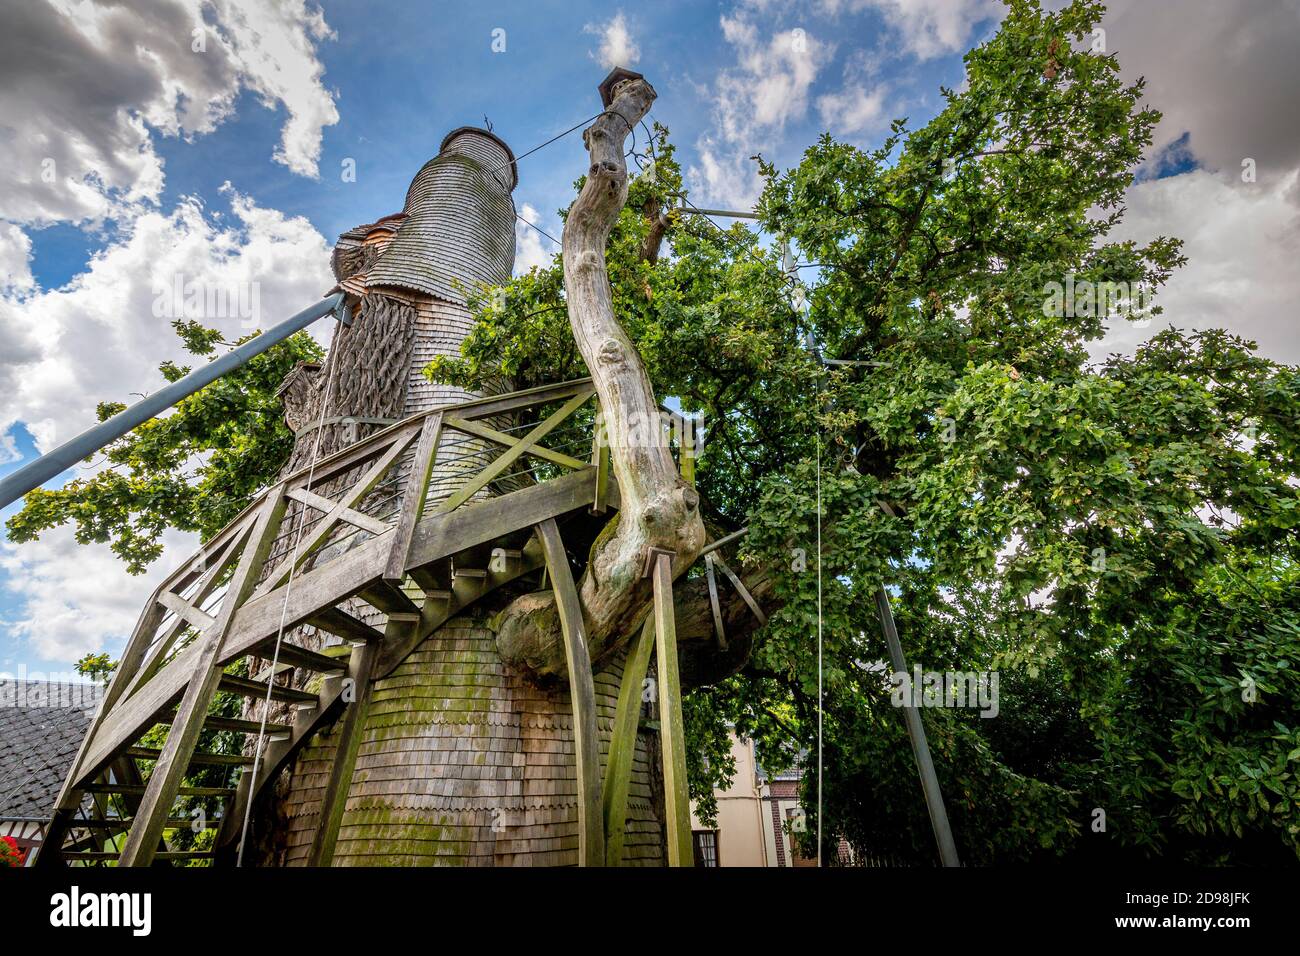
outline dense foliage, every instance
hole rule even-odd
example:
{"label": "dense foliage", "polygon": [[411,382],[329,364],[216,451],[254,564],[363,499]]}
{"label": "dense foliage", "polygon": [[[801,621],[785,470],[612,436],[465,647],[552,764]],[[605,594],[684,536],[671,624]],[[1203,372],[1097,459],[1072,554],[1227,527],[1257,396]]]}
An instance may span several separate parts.
{"label": "dense foliage", "polygon": [[[1183,261],[1177,240],[1154,236],[1146,245],[1108,240],[1159,114],[1140,105],[1142,85],[1124,86],[1114,57],[1091,50],[1100,4],[1079,2],[1054,15],[1017,1],[997,35],[967,56],[967,88],[944,92],[945,109],[918,130],[901,121],[872,153],[824,137],[788,172],[763,164],[762,227],[797,250],[805,286],[745,229],[674,214],[663,255],[651,262],[642,250],[655,215],[682,187],[664,131],[640,148],[654,166],[636,178],[609,250],[618,316],[638,343],[657,390],[705,419],[709,438],[698,470],[706,517],[718,535],[748,524],[747,557],[779,569],[779,605],[742,674],[687,700],[696,763],[691,778],[697,796],[730,771],[719,744],[728,723],[757,738],[765,765],[810,764],[816,745],[816,485],[821,476],[826,847],[841,835],[872,854],[929,863],[935,852],[902,720],[891,699],[873,593],[886,583],[909,658],[927,671],[997,671],[1000,701],[996,718],[973,709],[927,708],[924,714],[962,856],[968,862],[1148,854],[1211,861],[1291,860],[1300,848],[1300,708],[1296,708],[1300,615],[1295,596],[1299,377],[1226,332],[1159,330],[1135,355],[1093,359],[1111,323],[1167,321],[1145,301]],[[483,303],[462,360],[439,362],[432,374],[472,385],[504,372],[521,387],[583,373],[569,337],[558,264],[523,277]],[[1084,283],[1123,293],[1100,303]],[[1073,284],[1079,293],[1063,302],[1052,291]],[[816,832],[808,774],[809,839]]]}
{"label": "dense foliage", "polygon": [[[1056,13],[1014,0],[998,34],[966,56],[967,82],[929,123],[912,130],[904,120],[870,153],[823,136],[791,171],[761,165],[766,184],[759,207],[764,232],[790,243],[801,264],[791,271],[747,229],[672,212],[661,253],[647,256],[656,220],[684,188],[665,129],[640,129],[637,175],[607,253],[618,316],[640,349],[658,394],[703,417],[709,433],[697,470],[705,517],[717,536],[748,525],[745,559],[778,570],[774,611],[741,673],[686,700],[693,791],[701,797],[733,771],[725,748],[728,726],[756,738],[765,767],[809,766],[816,749],[818,568],[825,652],[823,838],[828,851],[841,835],[868,854],[928,864],[936,854],[900,712],[892,703],[873,595],[886,585],[908,658],[926,671],[997,672],[998,716],[944,706],[922,712],[964,861],[1143,858],[1242,863],[1293,861],[1300,852],[1300,599],[1296,598],[1300,371],[1263,359],[1251,344],[1221,331],[1184,331],[1156,308],[1135,317],[1169,324],[1132,355],[1097,359],[1107,328],[1183,263],[1178,240],[1153,236],[1147,245],[1109,240],[1158,116],[1090,41],[1102,5],[1081,0]],[[135,568],[151,557],[159,528],[219,526],[284,455],[288,442],[259,411],[295,357],[224,397],[197,397],[192,415],[155,423],[115,449],[127,473],[36,496],[11,524],[18,537],[72,519],[84,540],[110,538]],[[471,386],[505,377],[520,388],[584,374],[565,311],[558,261],[475,301],[478,320],[460,359],[437,362],[430,375]],[[1116,283],[1126,299],[1053,301],[1052,284]],[[812,772],[804,776],[809,840],[818,832]],[[180,467],[201,451],[212,454],[192,477]]]}

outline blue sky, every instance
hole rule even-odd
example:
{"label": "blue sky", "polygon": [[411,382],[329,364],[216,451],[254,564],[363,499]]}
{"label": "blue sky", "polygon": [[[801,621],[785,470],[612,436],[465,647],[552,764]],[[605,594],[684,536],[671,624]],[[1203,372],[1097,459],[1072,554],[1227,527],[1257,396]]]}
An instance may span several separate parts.
{"label": "blue sky", "polygon": [[[138,11],[85,0],[30,0],[0,38],[0,404],[0,475],[93,422],[94,403],[158,387],[157,363],[180,354],[169,328],[150,314],[153,284],[173,270],[263,281],[263,326],[316,300],[328,284],[327,249],[340,231],[400,209],[408,182],[451,128],[485,120],[520,154],[599,110],[596,86],[613,60],[645,74],[660,94],[651,116],[670,128],[697,204],[738,208],[754,199],[753,152],[788,167],[823,130],[868,147],[897,115],[921,124],[939,108],[938,87],[961,84],[961,53],[996,28],[1000,8],[991,0],[748,0],[615,5],[588,3],[375,3],[290,0],[276,7],[233,0],[151,0]],[[1199,258],[1173,300],[1196,322],[1220,319],[1229,301],[1248,332],[1285,359],[1287,336],[1250,319],[1295,298],[1275,282],[1243,307],[1240,292],[1260,270],[1280,270],[1247,236],[1293,235],[1300,136],[1249,122],[1250,105],[1221,101],[1229,79],[1249,85],[1257,100],[1295,98],[1271,69],[1298,35],[1290,19],[1243,24],[1207,0],[1188,0],[1199,12],[1180,19],[1188,35],[1171,38],[1155,5],[1116,2],[1104,25],[1129,74],[1146,73],[1165,113],[1159,156],[1133,190],[1129,225],[1135,238],[1191,231]],[[21,549],[0,541],[0,671],[64,670],[86,650],[117,651],[153,581],[184,555],[182,535],[149,575],[130,579],[101,546],[78,547],[62,531]],[[553,235],[586,159],[577,133],[521,161],[516,207]],[[551,251],[551,243],[521,231],[519,267]],[[1261,177],[1246,190],[1236,176],[1239,156],[1258,156]],[[45,160],[58,168],[53,184],[39,178]],[[355,183],[340,176],[348,160],[356,161]],[[206,50],[193,51],[191,29],[203,34]]]}
{"label": "blue sky", "polygon": [[[435,15],[426,4],[386,4],[380,17],[371,3],[324,3],[323,10],[338,39],[320,42],[315,53],[324,70],[323,83],[336,100],[340,121],[324,129],[318,180],[298,175],[269,159],[284,121],[284,106],[267,109],[247,90],[237,98],[234,115],[211,132],[191,138],[156,136],[153,143],[167,175],[160,202],[164,208],[184,196],[200,196],[212,211],[229,209],[218,188],[226,181],[262,206],[308,219],[327,239],[384,211],[397,211],[413,172],[435,152],[444,132],[461,125],[482,125],[485,115],[519,154],[593,114],[600,106],[594,87],[607,71],[596,59],[602,37],[586,29],[606,24],[617,9],[594,3],[495,3],[439,5]],[[716,75],[736,58],[719,22],[723,16],[745,17],[729,5],[678,1],[641,6],[623,16],[639,54],[633,66],[651,80],[660,96],[651,116],[669,127],[688,164],[698,137],[715,129]],[[812,106],[753,144],[786,165],[827,126],[814,101],[845,88],[844,71],[882,44],[889,31],[881,14],[871,8],[835,16],[750,17],[771,24],[771,32],[804,28],[815,42],[829,46],[805,97]],[[586,157],[576,134],[523,161],[516,203],[540,210],[545,225],[555,225],[554,209],[565,204]],[[940,83],[955,84],[962,78],[961,53],[956,50],[927,60],[922,72],[911,57],[882,58],[875,81],[892,89],[893,101],[917,122],[933,115]],[[82,270],[89,254],[113,239],[112,229],[98,235],[72,224],[59,223],[33,233],[33,276],[46,289],[61,285]],[[869,144],[893,115],[881,112],[869,128],[840,129],[851,140]],[[726,191],[701,189],[696,201],[723,202],[739,197]],[[357,181],[341,181],[341,162],[356,159]],[[493,30],[505,30],[505,52],[492,52]],[[996,20],[981,17],[973,22],[990,29]]]}

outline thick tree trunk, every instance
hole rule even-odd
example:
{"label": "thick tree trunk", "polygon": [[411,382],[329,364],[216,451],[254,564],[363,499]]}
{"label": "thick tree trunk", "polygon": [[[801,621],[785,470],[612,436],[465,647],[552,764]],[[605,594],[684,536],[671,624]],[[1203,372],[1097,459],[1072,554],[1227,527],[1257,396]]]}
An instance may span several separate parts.
{"label": "thick tree trunk", "polygon": [[[680,478],[669,450],[649,377],[633,343],[615,318],[604,250],[611,230],[626,201],[629,182],[623,149],[627,135],[648,111],[656,95],[650,84],[638,76],[615,85],[610,106],[583,134],[591,161],[584,186],[568,213],[563,238],[566,301],[575,339],[591,373],[600,399],[603,425],[622,502],[610,530],[595,541],[579,589],[593,659],[629,636],[644,614],[651,595],[650,581],[643,574],[652,547],[672,551],[675,577],[694,563],[706,539],[695,490]],[[558,629],[553,600],[536,594],[515,603],[502,614],[498,643],[505,660],[539,664],[545,673],[563,670],[563,654],[552,660]]]}

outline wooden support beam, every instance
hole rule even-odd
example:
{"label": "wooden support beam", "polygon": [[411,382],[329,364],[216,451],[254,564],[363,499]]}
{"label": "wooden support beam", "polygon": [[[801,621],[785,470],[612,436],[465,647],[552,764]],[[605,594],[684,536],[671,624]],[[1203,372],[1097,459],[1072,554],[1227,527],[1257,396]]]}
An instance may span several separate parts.
{"label": "wooden support beam", "polygon": [[[196,607],[202,604],[220,584],[226,572],[239,555],[239,549],[253,523],[253,516],[251,512],[241,533],[231,536],[222,549],[212,549],[200,558],[205,569],[202,573],[197,586],[187,603]],[[156,642],[144,665],[138,668],[125,692],[125,696],[131,696],[163,666],[177,640],[191,628],[192,622],[182,615],[177,613],[177,618],[160,640]],[[167,595],[177,596],[170,589],[164,588],[153,598],[161,608],[170,609],[163,597]]]}
{"label": "wooden support beam", "polygon": [[[225,674],[221,674],[218,686],[221,691],[241,695],[254,700],[265,700],[267,683]],[[271,684],[272,699],[285,703],[298,704],[312,703],[317,699],[315,695],[287,686]]]}
{"label": "wooden support beam", "polygon": [[628,649],[621,681],[614,724],[610,739],[603,793],[603,811],[605,831],[605,866],[621,866],[625,839],[627,805],[636,746],[637,731],[642,703],[642,690],[655,640],[654,615],[650,614]]}
{"label": "wooden support beam", "polygon": [[91,720],[56,800],[50,822],[46,825],[44,838],[32,865],[44,868],[59,865],[62,861],[62,848],[68,827],[81,805],[86,788],[75,786],[81,777],[81,770],[96,732],[117,701],[125,692],[139,673],[153,637],[166,615],[165,609],[157,600],[158,596],[174,583],[170,578],[154,592],[143,609],[103,698]]}
{"label": "wooden support beam", "polygon": [[[86,785],[82,788],[85,792],[92,793],[123,794],[137,796],[143,796],[147,789],[145,785],[139,784],[95,783]],[[233,796],[235,792],[233,788],[211,787],[187,787],[183,786],[177,788],[177,796],[216,797],[227,798]]]}
{"label": "wooden support beam", "polygon": [[232,798],[214,846],[217,855],[214,865],[235,865],[238,861],[242,826],[249,802],[257,800],[277,778],[284,768],[316,733],[336,717],[342,704],[343,675],[327,676],[322,682],[316,705],[310,709],[301,709],[296,713],[292,730],[287,739],[271,738],[260,760],[255,781],[251,772],[241,774],[237,789],[229,792]]}
{"label": "wooden support beam", "polygon": [[672,554],[658,549],[652,549],[649,572],[653,578],[653,614],[656,635],[657,685],[665,795],[665,810],[669,866],[693,866],[693,851],[683,723],[672,591]]}
{"label": "wooden support beam", "polygon": [[429,602],[436,601],[450,601],[452,594],[451,590],[453,583],[449,564],[445,562],[436,562],[429,565],[413,568],[409,572],[412,579],[424,593],[426,609]]}
{"label": "wooden support beam", "polygon": [[158,600],[163,606],[177,614],[181,618],[200,631],[210,628],[216,620],[206,613],[187,602],[175,593],[166,591],[159,595]]}
{"label": "wooden support beam", "polygon": [[[250,765],[252,758],[239,754],[227,754],[200,752],[196,751],[191,753],[189,763],[196,766],[223,766],[228,767]],[[157,748],[138,746],[126,748],[124,755],[135,759],[157,761],[161,758],[161,750]]]}
{"label": "wooden support beam", "polygon": [[701,550],[700,555],[701,556],[711,553],[735,541],[748,534],[748,527],[746,526],[735,532],[729,534],[708,544]]}
{"label": "wooden support beam", "polygon": [[383,575],[384,580],[399,586],[405,576],[405,569],[416,526],[422,517],[427,490],[442,430],[443,416],[439,411],[426,417],[422,426],[403,497],[402,509],[398,519]]}
{"label": "wooden support beam", "polygon": [[761,624],[766,624],[767,616],[737,575],[733,572],[720,556],[713,554],[708,555],[724,573]]}
{"label": "wooden support beam", "polygon": [[379,583],[362,589],[359,593],[360,597],[380,611],[386,614],[419,614],[420,608],[400,587],[390,581],[381,579]]}
{"label": "wooden support beam", "polygon": [[446,501],[440,509],[441,513],[450,512],[465,502],[499,476],[523,455],[530,452],[543,438],[566,420],[573,412],[590,398],[590,393],[576,395],[557,411],[530,431],[480,472]]}
{"label": "wooden support beam", "polygon": [[[123,818],[107,817],[95,819],[79,820],[72,825],[71,829],[103,830],[126,829],[135,822],[133,818]],[[171,818],[166,821],[165,829],[171,830],[178,829],[192,829],[199,818]],[[199,829],[216,829],[220,825],[215,818],[203,818]],[[156,857],[162,855],[161,851]]]}
{"label": "wooden support beam", "polygon": [[[589,506],[592,499],[591,469],[586,469],[478,503],[473,507],[438,518],[429,515],[417,526],[411,557],[413,567],[444,563],[447,557],[480,544],[489,544],[518,529]],[[302,574],[290,595],[278,592],[250,598],[236,613],[235,625],[223,648],[221,664],[229,664],[276,634],[282,617],[289,628],[305,622],[320,608],[352,597],[362,583],[380,578],[390,545],[386,538],[370,538],[345,553]],[[200,648],[193,643],[180,652],[134,695],[103,716],[73,783],[89,783],[115,750],[136,740],[166,708],[176,705],[194,668]],[[617,483],[610,482],[610,504],[615,508],[619,503]]]}
{"label": "wooden support beam", "polygon": [[[65,859],[76,861],[112,861],[118,858],[117,851],[71,851],[64,854]],[[198,859],[210,859],[213,855],[211,851],[167,851],[154,854],[154,858],[160,861],[178,861]]]}
{"label": "wooden support beam", "polygon": [[[280,664],[321,673],[340,673],[345,671],[347,667],[346,655],[339,657],[330,657],[282,640],[280,643],[278,656]],[[269,661],[275,653],[275,640],[268,640],[258,651],[258,655]]]}
{"label": "wooden support beam", "polygon": [[148,783],[133,825],[123,846],[119,866],[147,866],[152,862],[182,779],[197,744],[210,703],[223,675],[218,663],[222,646],[236,610],[249,595],[272,543],[285,507],[284,486],[276,486],[265,496],[216,620],[199,638],[201,649],[174,721]]}
{"label": "wooden support beam", "polygon": [[[545,566],[542,549],[536,538],[532,538],[524,548],[519,560],[508,562],[506,571],[490,572],[485,578],[463,578],[438,589],[447,573],[442,561],[429,566],[431,576],[426,581],[430,585],[417,629],[400,641],[386,641],[374,674],[376,680],[386,676],[396,667],[426,638],[445,622],[489,592],[523,575]],[[412,577],[420,578],[418,569],[412,571]]]}
{"label": "wooden support beam", "polygon": [[371,642],[355,651],[349,664],[348,679],[352,680],[353,700],[347,703],[340,723],[335,755],[321,803],[316,831],[308,858],[308,865],[315,867],[332,865],[336,842],[354,772],[356,759],[373,688],[372,671],[379,649],[378,642]]}
{"label": "wooden support beam", "polygon": [[[344,675],[325,677],[322,682],[315,706],[309,709],[300,709],[295,713],[292,733],[288,740],[272,741],[266,749],[250,798],[256,800],[267,791],[278,775],[302,748],[319,730],[337,718],[343,706]],[[236,802],[242,798],[242,792],[236,796]]]}
{"label": "wooden support beam", "polygon": [[663,409],[671,415],[669,429],[676,425],[679,429],[678,453],[680,474],[685,482],[694,486],[696,477],[696,422],[687,416],[672,412],[668,409]]}
{"label": "wooden support beam", "polygon": [[520,409],[545,404],[574,395],[591,396],[595,391],[592,379],[588,377],[554,385],[540,386],[500,396],[491,396],[454,405],[459,416],[471,420],[491,418]]}
{"label": "wooden support beam", "polygon": [[[227,731],[253,735],[257,735],[261,729],[261,721],[226,717],[210,714],[206,717],[204,727],[208,730]],[[266,735],[279,735],[288,733],[292,729],[287,725],[268,721],[265,728]],[[339,668],[344,666],[341,662]]]}
{"label": "wooden support beam", "polygon": [[536,525],[553,587],[564,640],[574,725],[579,827],[579,866],[602,866],[605,862],[605,848],[594,681],[578,594],[555,519],[548,519]]}
{"label": "wooden support beam", "polygon": [[715,557],[711,554],[706,554],[705,557],[707,581],[712,615],[714,623],[716,641],[721,650],[726,651],[728,647],[720,604],[715,572]]}
{"label": "wooden support beam", "polygon": [[595,467],[595,489],[593,502],[589,510],[592,515],[602,515],[606,513],[608,506],[607,500],[611,467],[611,454],[607,438],[603,434],[599,426],[593,439],[592,463]]}
{"label": "wooden support beam", "polygon": [[241,772],[236,789],[231,792],[231,796],[226,805],[216,837],[213,843],[214,866],[233,866],[237,862],[236,856],[244,815],[244,809],[249,798],[252,779],[251,769]]}
{"label": "wooden support beam", "polygon": [[414,418],[385,428],[317,462],[314,468],[309,464],[302,466],[298,471],[283,479],[288,487],[296,487],[310,475],[313,483],[318,487],[351,470],[373,457],[395,440],[412,439],[419,432],[420,422]]}

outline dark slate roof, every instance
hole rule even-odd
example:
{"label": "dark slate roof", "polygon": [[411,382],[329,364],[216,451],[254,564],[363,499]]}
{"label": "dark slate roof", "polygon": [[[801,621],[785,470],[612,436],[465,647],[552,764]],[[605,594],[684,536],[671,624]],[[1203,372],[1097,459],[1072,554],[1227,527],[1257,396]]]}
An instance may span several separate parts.
{"label": "dark slate roof", "polygon": [[0,817],[48,817],[102,694],[99,685],[0,679]]}

